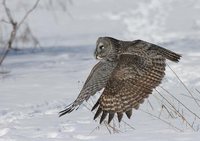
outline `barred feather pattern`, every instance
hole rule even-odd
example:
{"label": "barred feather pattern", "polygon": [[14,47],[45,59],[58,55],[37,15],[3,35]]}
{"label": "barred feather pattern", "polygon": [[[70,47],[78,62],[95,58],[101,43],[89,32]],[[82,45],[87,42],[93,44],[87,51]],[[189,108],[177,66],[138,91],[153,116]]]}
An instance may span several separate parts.
{"label": "barred feather pattern", "polygon": [[121,47],[121,52],[124,53],[138,54],[139,56],[141,55],[145,56],[149,56],[149,57],[151,56],[160,55],[169,60],[175,62],[179,62],[179,61],[181,57],[181,55],[169,50],[157,45],[141,40],[137,40],[133,41],[120,41]]}
{"label": "barred feather pattern", "polygon": [[60,115],[58,116],[62,116],[73,111],[75,109],[79,107],[83,102],[83,101],[88,100],[90,96],[94,95],[95,93],[99,91],[105,87],[110,76],[114,68],[116,67],[117,63],[118,62],[100,61],[94,66],[89,75],[80,93],[74,102],[69,105],[62,111],[60,111]]}
{"label": "barred feather pattern", "polygon": [[[111,37],[99,37],[96,48],[95,53],[95,57],[99,56],[103,59],[95,65],[87,79],[77,99],[64,110],[60,112],[60,116],[73,111],[77,107],[83,103],[83,101],[88,100],[90,96],[94,95],[98,91],[105,88],[102,94],[94,106],[93,105],[92,111],[97,109],[94,118],[100,117],[100,123],[102,123],[108,115],[108,123],[110,123],[116,114],[119,122],[123,119],[124,112],[128,118],[131,118],[134,109],[138,109],[140,104],[142,104],[144,101],[161,82],[165,74],[166,61],[167,59],[174,62],[179,62],[181,55],[169,50],[154,44],[144,41],[140,40],[130,41],[123,41],[115,39]],[[99,44],[104,45],[101,51]]]}
{"label": "barred feather pattern", "polygon": [[116,113],[120,122],[124,113],[126,113],[127,117],[130,118],[132,114],[132,109],[138,109],[140,104],[143,103],[145,98],[148,98],[149,94],[151,94],[154,88],[160,84],[165,74],[165,58],[160,55],[157,55],[152,58],[147,57],[147,58],[142,57],[135,55],[129,55],[125,54],[120,56],[119,62],[117,66],[114,70],[103,93],[99,99],[95,108],[98,107],[98,109],[94,117],[95,120],[102,112],[100,123],[103,122],[108,114],[108,122],[109,124]]}

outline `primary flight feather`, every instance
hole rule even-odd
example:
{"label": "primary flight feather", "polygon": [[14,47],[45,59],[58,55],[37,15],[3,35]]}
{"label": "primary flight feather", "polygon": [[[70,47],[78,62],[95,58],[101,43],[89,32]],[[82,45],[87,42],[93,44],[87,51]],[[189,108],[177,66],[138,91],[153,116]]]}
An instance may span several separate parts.
{"label": "primary flight feather", "polygon": [[167,59],[174,62],[178,62],[181,56],[181,55],[166,49],[154,44],[144,41],[140,40],[130,41],[123,41],[115,39],[111,37],[99,37],[96,44],[95,54],[96,58],[100,60],[94,67],[90,73],[81,91],[76,100],[65,109],[60,112],[60,116],[62,116],[73,111],[74,109],[79,107],[84,101],[90,99],[88,98],[104,88],[102,94],[95,104],[92,109],[93,110],[97,109],[94,118],[95,119],[100,116],[100,122],[101,124],[108,115],[108,123],[111,122],[115,115],[117,115],[119,123],[122,119],[124,112],[129,119],[131,117],[133,108],[138,109],[140,104],[144,102],[144,99],[148,97],[152,92],[161,82],[165,74],[166,60]]}

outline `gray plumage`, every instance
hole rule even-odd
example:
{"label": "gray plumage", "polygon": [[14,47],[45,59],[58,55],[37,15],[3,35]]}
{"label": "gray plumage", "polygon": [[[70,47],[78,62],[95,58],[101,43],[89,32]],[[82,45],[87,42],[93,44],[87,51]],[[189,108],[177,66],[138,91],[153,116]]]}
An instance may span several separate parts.
{"label": "gray plumage", "polygon": [[90,73],[81,91],[77,98],[72,104],[68,105],[66,109],[60,112],[60,116],[64,115],[64,114],[72,112],[74,109],[79,107],[83,102],[84,101],[89,99],[89,97],[95,94],[106,86],[106,84],[111,74],[111,73],[116,66],[117,64],[117,62],[109,62],[105,61],[101,60],[103,61],[98,62],[93,68]]}
{"label": "gray plumage", "polygon": [[110,123],[115,115],[116,113],[120,123],[124,112],[130,119],[132,114],[132,109],[138,109],[140,104],[144,102],[144,99],[148,97],[152,93],[153,89],[157,87],[161,82],[165,74],[166,59],[176,62],[178,62],[181,56],[171,51],[151,43],[146,42],[141,40],[129,41],[122,41],[109,37],[100,37],[97,41],[95,52],[96,58],[100,60],[94,67],[91,72],[86,81],[79,95],[75,101],[64,110],[60,112],[60,116],[69,113],[82,104],[84,100],[88,100],[90,96],[94,95],[98,91],[105,88],[102,94],[92,109],[93,110],[98,108],[94,117],[94,120],[101,115],[100,122],[101,124],[108,115],[108,123]]}

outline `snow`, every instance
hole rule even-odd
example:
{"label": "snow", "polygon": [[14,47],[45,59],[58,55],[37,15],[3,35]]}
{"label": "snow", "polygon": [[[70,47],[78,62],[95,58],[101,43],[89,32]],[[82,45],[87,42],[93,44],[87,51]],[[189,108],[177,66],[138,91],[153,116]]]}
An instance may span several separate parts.
{"label": "snow", "polygon": [[[33,34],[38,38],[41,48],[26,47],[27,45],[23,43],[14,44],[23,47],[19,52],[11,51],[0,70],[0,72],[5,71],[10,73],[0,74],[0,141],[37,141],[52,140],[61,141],[68,140],[72,141],[83,140],[114,140],[118,141],[123,140],[150,141],[160,140],[167,141],[192,140],[197,141],[200,137],[199,132],[195,132],[190,128],[179,118],[170,119],[165,112],[162,118],[184,131],[182,133],[165,123],[141,111],[149,111],[153,114],[159,114],[160,106],[153,96],[158,96],[156,91],[151,95],[149,100],[153,104],[154,110],[150,109],[147,101],[137,110],[129,121],[124,115],[124,121],[120,125],[115,121],[112,125],[119,129],[119,133],[110,129],[112,133],[111,135],[104,124],[99,126],[98,121],[93,121],[93,113],[88,110],[86,106],[90,109],[92,102],[97,100],[98,95],[92,98],[89,103],[85,103],[77,110],[66,116],[59,118],[57,113],[73,101],[77,96],[81,88],[91,69],[97,61],[93,57],[96,39],[100,36],[112,36],[124,40],[128,40],[143,39],[155,43],[179,53],[184,56],[178,64],[169,62],[170,67],[174,70],[180,78],[194,94],[194,96],[199,96],[195,89],[200,90],[200,69],[199,65],[200,57],[200,14],[200,4],[198,0],[171,0],[167,1],[151,0],[132,1],[128,0],[120,0],[117,2],[113,0],[74,0],[71,5],[67,3],[67,11],[60,10],[59,5],[55,5],[54,9],[48,9],[48,0],[43,0],[40,4],[27,20],[27,22],[32,30]],[[194,101],[184,95],[188,95],[187,91],[184,87],[178,80],[171,70],[167,67],[165,79],[161,85],[179,99],[200,116],[199,108]],[[7,2],[14,12],[14,16],[16,20],[20,20],[26,10],[33,5],[34,1],[24,1],[15,0]],[[7,39],[10,28],[4,28],[10,26],[2,23],[0,29],[3,40]],[[184,111],[187,118],[192,122],[194,119],[190,114]],[[1,3],[0,6],[0,18],[5,17]],[[193,127],[198,128],[200,122],[197,118]],[[160,87],[157,89],[165,95],[167,95]]]}

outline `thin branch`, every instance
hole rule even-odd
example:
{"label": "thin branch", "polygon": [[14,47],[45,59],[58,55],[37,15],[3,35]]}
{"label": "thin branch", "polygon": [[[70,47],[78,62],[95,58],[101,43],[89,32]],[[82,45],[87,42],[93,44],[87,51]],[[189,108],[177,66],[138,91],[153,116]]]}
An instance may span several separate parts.
{"label": "thin branch", "polygon": [[166,99],[162,98],[162,100],[155,95],[154,96],[158,102],[159,101],[161,102],[158,104],[161,104],[161,109],[159,113],[159,116],[157,117],[161,117],[162,111],[165,110],[166,110],[169,116],[169,117],[174,118],[176,117],[170,112],[170,110],[173,111],[173,109],[166,104],[164,100]]}
{"label": "thin branch", "polygon": [[[193,99],[191,96],[183,94],[180,94],[191,99]],[[199,102],[200,102],[200,99],[194,98]]]}
{"label": "thin branch", "polygon": [[9,21],[12,26],[12,31],[11,31],[9,39],[5,47],[6,49],[1,58],[0,59],[0,66],[1,66],[4,60],[12,47],[13,41],[14,41],[18,30],[21,25],[32,11],[36,8],[40,0],[37,0],[33,7],[28,11],[19,23],[18,25],[17,22],[14,20],[10,10],[7,6],[6,4],[6,0],[3,0],[3,5],[4,9]]}
{"label": "thin branch", "polygon": [[196,90],[198,93],[199,95],[200,93],[200,92],[197,88]]}
{"label": "thin branch", "polygon": [[12,30],[10,34],[10,37],[7,44],[6,45],[6,49],[1,59],[0,60],[0,66],[7,55],[9,51],[12,47],[12,43],[16,35],[17,27],[17,22],[14,21],[9,8],[8,8],[6,4],[6,0],[3,0],[3,5],[7,16],[9,21],[12,25]]}
{"label": "thin branch", "polygon": [[94,131],[100,128],[100,125],[96,127],[89,133],[90,136],[93,132],[94,134]]}
{"label": "thin branch", "polygon": [[5,11],[10,23],[15,24],[14,20],[11,14],[10,10],[7,6],[6,4],[6,0],[3,0],[3,6],[5,10]]}
{"label": "thin branch", "polygon": [[169,122],[164,120],[157,116],[151,113],[141,109],[139,110],[153,117],[158,119],[172,127],[177,130],[181,132],[183,132],[183,130],[182,130],[177,127],[173,125]]}
{"label": "thin branch", "polygon": [[123,120],[122,121],[123,123],[128,126],[132,129],[135,130],[135,128]]}
{"label": "thin branch", "polygon": [[8,24],[12,24],[10,22],[5,20],[6,19],[1,19],[0,22]]}
{"label": "thin branch", "polygon": [[186,104],[184,104],[174,96],[168,91],[162,87],[160,85],[161,88],[173,98],[177,101],[186,109],[194,115],[199,119],[200,119],[200,116],[199,116],[191,110],[186,106],[184,105]]}
{"label": "thin branch", "polygon": [[164,99],[165,99],[165,100],[175,111],[183,120],[184,121],[191,127],[191,130],[192,128],[195,132],[195,130],[192,126],[182,114],[169,102],[170,101],[166,99],[160,92],[156,90],[159,95]]}
{"label": "thin branch", "polygon": [[[171,118],[175,118],[174,117],[172,114],[172,112],[171,114],[168,108],[166,108],[168,107],[163,104],[162,107],[162,109],[165,109]],[[170,108],[170,110],[171,110],[171,109]]]}
{"label": "thin branch", "polygon": [[18,29],[20,27],[23,22],[24,24],[24,22],[31,12],[34,11],[35,8],[37,7],[40,0],[37,0],[31,9],[27,11],[27,12],[19,23],[18,25]]}
{"label": "thin branch", "polygon": [[195,102],[198,106],[199,108],[200,106],[199,104],[193,95],[187,87],[176,73],[168,64],[167,65],[174,74],[178,79],[181,83],[191,96],[194,100]]}
{"label": "thin branch", "polygon": [[150,106],[152,110],[154,110],[153,106],[149,100],[148,98],[147,101]]}
{"label": "thin branch", "polygon": [[[111,133],[111,132],[109,128],[110,128],[114,131],[118,133],[121,132],[122,134],[122,131],[118,129],[113,126],[111,126],[111,125],[106,122],[108,121],[105,121],[103,122],[109,133]],[[87,106],[84,104],[83,103],[84,108],[85,106],[87,110],[88,109],[90,111],[92,110]],[[93,112],[92,112],[93,114],[95,113]],[[98,118],[100,118],[99,116]],[[97,125],[97,127],[98,127],[98,126]],[[95,127],[95,129],[96,129],[96,128]],[[92,132],[93,132],[93,131],[92,130]]]}

